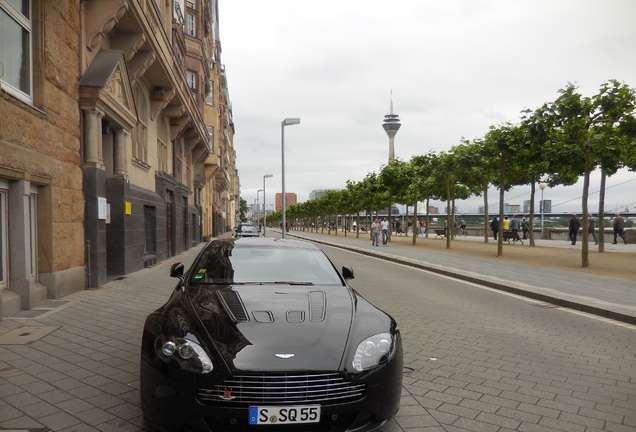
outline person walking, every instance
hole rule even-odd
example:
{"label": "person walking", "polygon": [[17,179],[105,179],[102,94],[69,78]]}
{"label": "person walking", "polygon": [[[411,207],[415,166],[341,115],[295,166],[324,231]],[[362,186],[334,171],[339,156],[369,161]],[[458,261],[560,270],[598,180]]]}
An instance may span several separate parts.
{"label": "person walking", "polygon": [[572,216],[569,223],[569,236],[572,245],[576,245],[577,238],[579,227],[580,229],[580,222],[576,214],[572,214]]}
{"label": "person walking", "polygon": [[618,213],[616,213],[613,222],[613,227],[614,239],[613,244],[617,244],[617,236],[620,236],[621,238],[624,242],[624,244],[627,244],[626,235],[625,237],[624,228],[624,218]]}
{"label": "person walking", "polygon": [[389,234],[389,223],[385,217],[381,223],[380,222],[382,235],[383,246],[387,246]]}
{"label": "person walking", "polygon": [[598,240],[595,233],[595,221],[591,213],[588,216],[588,232],[593,238],[595,242],[595,245],[598,245]]}
{"label": "person walking", "polygon": [[529,224],[525,217],[523,217],[521,223],[521,228],[523,232],[523,239],[526,240],[527,238],[527,234],[529,230]]}
{"label": "person walking", "polygon": [[498,240],[497,239],[499,228],[499,221],[496,215],[491,222],[490,224],[490,228],[491,228],[493,232],[494,240]]}
{"label": "person walking", "polygon": [[420,219],[420,235],[425,235],[426,231],[426,223],[424,219]]}
{"label": "person walking", "polygon": [[380,225],[377,218],[374,221],[371,226],[372,234],[372,246],[379,246]]}
{"label": "person walking", "polygon": [[521,222],[518,218],[516,214],[514,214],[510,222],[510,230],[515,233],[517,233],[517,236],[515,237],[518,237],[518,233],[521,228]]}

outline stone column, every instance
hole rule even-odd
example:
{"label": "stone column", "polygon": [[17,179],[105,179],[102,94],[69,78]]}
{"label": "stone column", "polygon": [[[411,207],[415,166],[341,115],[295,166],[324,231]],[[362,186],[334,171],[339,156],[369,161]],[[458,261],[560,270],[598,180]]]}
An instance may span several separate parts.
{"label": "stone column", "polygon": [[102,120],[104,116],[103,112],[99,110],[96,110],[97,114],[97,132],[96,137],[97,143],[98,157],[98,161],[100,168],[104,167],[103,159],[103,155],[102,132],[103,134],[102,127]]}
{"label": "stone column", "polygon": [[102,134],[102,127],[101,120],[104,115],[102,111],[94,108],[84,109],[84,163],[93,166],[98,167],[103,169],[103,157]]}
{"label": "stone column", "polygon": [[113,165],[114,163],[113,171],[114,175],[123,177],[127,176],[126,155],[126,144],[128,140],[129,134],[128,130],[122,129],[114,129],[113,156]]}
{"label": "stone column", "polygon": [[96,166],[99,162],[99,155],[100,151],[97,147],[101,147],[101,138],[98,142],[98,126],[100,135],[101,133],[101,122],[98,116],[98,112],[94,109],[84,109],[84,163]]}

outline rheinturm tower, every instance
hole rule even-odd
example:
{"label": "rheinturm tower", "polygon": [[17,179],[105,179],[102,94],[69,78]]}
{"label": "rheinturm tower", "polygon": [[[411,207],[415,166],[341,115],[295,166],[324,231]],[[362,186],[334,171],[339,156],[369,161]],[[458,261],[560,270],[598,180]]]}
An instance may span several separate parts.
{"label": "rheinturm tower", "polygon": [[389,163],[394,160],[394,138],[398,131],[401,125],[398,115],[393,113],[393,101],[391,97],[390,108],[390,113],[384,116],[384,121],[382,125],[385,131],[389,138]]}

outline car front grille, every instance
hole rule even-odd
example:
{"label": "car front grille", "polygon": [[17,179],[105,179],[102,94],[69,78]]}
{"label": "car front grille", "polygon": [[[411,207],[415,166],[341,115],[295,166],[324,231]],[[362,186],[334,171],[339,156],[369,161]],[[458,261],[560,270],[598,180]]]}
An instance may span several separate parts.
{"label": "car front grille", "polygon": [[234,405],[238,406],[266,404],[271,405],[313,403],[319,403],[325,405],[357,401],[363,398],[366,393],[366,385],[349,382],[338,373],[293,373],[281,374],[272,374],[237,375],[230,377],[220,384],[216,385],[212,388],[200,388],[197,392],[198,401],[207,405]]}

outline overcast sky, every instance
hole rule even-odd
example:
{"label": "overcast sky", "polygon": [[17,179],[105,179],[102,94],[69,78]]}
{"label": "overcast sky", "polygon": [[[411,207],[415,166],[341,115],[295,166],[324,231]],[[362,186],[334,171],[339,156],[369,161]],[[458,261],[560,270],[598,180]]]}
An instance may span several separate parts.
{"label": "overcast sky", "polygon": [[[312,189],[345,189],[347,180],[360,181],[370,172],[378,172],[388,161],[388,138],[381,125],[392,100],[402,125],[395,139],[395,157],[408,161],[413,155],[446,151],[464,139],[482,138],[490,126],[507,122],[518,123],[522,109],[533,109],[556,98],[569,81],[578,84],[581,94],[591,97],[608,79],[616,79],[636,88],[636,1],[630,0],[373,0],[219,0],[220,37],[236,131],[234,139],[241,186],[241,197],[252,205],[267,173],[275,176],[267,181],[267,204],[274,204],[274,194],[281,191],[281,120],[290,117],[301,117],[301,124],[285,127],[285,190],[296,193],[300,203],[307,200]],[[606,209],[636,210],[636,173],[624,171],[608,179]],[[545,190],[545,199],[552,199],[553,211],[581,211],[582,184]],[[506,194],[506,203],[521,204],[529,197],[529,186],[516,188]],[[477,198],[458,203],[460,212],[475,212],[484,200]],[[598,176],[593,176],[589,209],[598,210]],[[489,191],[492,212],[498,201],[498,191]]]}

